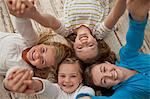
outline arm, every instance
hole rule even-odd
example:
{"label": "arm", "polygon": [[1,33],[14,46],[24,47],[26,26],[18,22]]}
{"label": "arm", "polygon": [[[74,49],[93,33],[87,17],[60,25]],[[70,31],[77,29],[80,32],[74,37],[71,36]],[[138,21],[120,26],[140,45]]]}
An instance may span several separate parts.
{"label": "arm", "polygon": [[[52,83],[49,81],[45,79],[42,79],[37,77],[33,77],[33,78],[35,81],[33,81],[34,84],[32,84],[32,87],[34,87],[34,90],[37,90],[35,91],[37,95],[48,97],[52,97],[50,98],[54,99],[58,96],[59,92],[59,88],[53,83]],[[35,83],[36,80],[38,83],[40,80],[40,83],[36,84]],[[42,88],[39,88],[40,85]]]}
{"label": "arm", "polygon": [[[27,13],[26,11],[22,14],[18,13],[18,8],[19,10],[18,6],[21,7],[22,7],[21,3],[19,1],[21,0],[16,1],[18,0],[7,0],[7,5],[11,14],[17,17],[16,19],[15,17],[15,22],[16,28],[20,34],[21,34],[23,38],[25,38],[26,41],[32,46],[37,42],[38,38],[38,36],[35,32],[33,28],[30,20],[28,19],[22,19],[25,18],[27,17],[27,15],[31,15],[31,13]],[[29,10],[31,8],[28,8],[25,10]]]}
{"label": "arm", "polygon": [[123,54],[122,58],[133,57],[133,55],[137,55],[138,50],[140,49],[143,43],[144,37],[144,31],[147,23],[148,17],[148,15],[147,17],[149,11],[150,5],[150,1],[146,0],[145,1],[144,3],[142,0],[135,1],[137,0],[128,0],[127,5],[128,10],[130,11],[129,20],[129,26],[126,37],[126,44],[121,50],[122,56]]}
{"label": "arm", "polygon": [[94,35],[98,38],[96,39],[104,39],[106,35],[110,33],[111,32],[112,32],[113,29],[115,25],[119,19],[125,11],[126,7],[126,0],[116,0],[116,1],[113,8],[111,10],[107,17],[106,17],[102,23],[99,23],[97,24],[98,28],[96,26],[96,30],[101,31],[97,33],[95,30],[95,33],[92,35]]}
{"label": "arm", "polygon": [[30,46],[32,46],[36,44],[38,40],[38,35],[34,30],[32,26],[31,21],[28,19],[24,19],[15,17],[15,21],[16,29],[18,32],[18,33],[22,35],[22,36]]}
{"label": "arm", "polygon": [[126,0],[116,0],[114,6],[111,10],[107,17],[105,18],[104,23],[104,24],[107,28],[112,29],[119,19],[123,14],[125,12],[126,6]]}
{"label": "arm", "polygon": [[[60,26],[60,21],[55,18],[54,16],[47,14],[41,14],[41,13],[37,11],[36,7],[34,5],[35,0],[7,0],[7,4],[11,14],[12,14],[16,16],[22,18],[30,18],[41,24],[43,26],[51,28],[55,30],[59,28]],[[15,5],[16,4],[18,5]]]}

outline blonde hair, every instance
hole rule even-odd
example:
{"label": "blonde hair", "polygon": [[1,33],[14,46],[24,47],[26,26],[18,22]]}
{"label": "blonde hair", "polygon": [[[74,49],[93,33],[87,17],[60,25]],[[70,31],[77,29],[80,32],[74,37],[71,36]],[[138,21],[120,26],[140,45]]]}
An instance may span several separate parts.
{"label": "blonde hair", "polygon": [[34,68],[35,76],[41,77],[43,78],[47,78],[49,73],[51,70],[52,69],[58,68],[57,67],[61,62],[61,61],[65,59],[66,57],[71,56],[72,50],[70,46],[69,48],[69,45],[61,43],[63,42],[58,42],[58,38],[56,41],[55,38],[57,35],[58,34],[53,34],[50,32],[44,32],[46,33],[41,33],[39,36],[39,40],[38,44],[43,44],[47,45],[54,46],[54,47],[56,51],[56,56],[53,58],[55,58],[55,62],[54,66],[51,66],[51,68],[41,69],[40,70],[36,68]]}

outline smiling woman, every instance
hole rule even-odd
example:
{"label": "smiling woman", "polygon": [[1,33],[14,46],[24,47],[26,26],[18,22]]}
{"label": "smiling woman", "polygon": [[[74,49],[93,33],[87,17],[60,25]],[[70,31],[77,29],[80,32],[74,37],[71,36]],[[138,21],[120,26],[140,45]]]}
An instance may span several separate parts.
{"label": "smiling woman", "polygon": [[32,25],[30,20],[15,18],[16,26],[17,29],[19,33],[17,34],[9,33],[5,33],[1,32],[0,39],[1,37],[0,44],[1,51],[0,54],[0,58],[4,60],[1,60],[0,63],[0,69],[1,74],[5,75],[8,70],[9,72],[9,69],[14,67],[17,66],[23,67],[27,67],[31,68],[32,66],[35,70],[40,68],[42,73],[42,69],[47,68],[47,71],[45,71],[44,75],[39,75],[40,77],[45,76],[42,78],[46,78],[48,75],[50,69],[56,67],[63,59],[69,55],[71,55],[71,49],[70,47],[65,45],[58,42],[51,42],[51,39],[57,35],[53,35],[50,33],[44,33],[42,34],[46,36],[41,36],[40,39],[33,29]]}

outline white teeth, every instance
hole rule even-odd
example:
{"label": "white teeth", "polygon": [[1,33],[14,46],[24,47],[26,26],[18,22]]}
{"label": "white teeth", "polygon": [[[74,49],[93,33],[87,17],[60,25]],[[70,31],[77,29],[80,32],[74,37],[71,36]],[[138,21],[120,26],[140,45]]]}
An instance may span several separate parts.
{"label": "white teeth", "polygon": [[115,81],[117,78],[117,73],[115,69],[114,71],[114,75]]}

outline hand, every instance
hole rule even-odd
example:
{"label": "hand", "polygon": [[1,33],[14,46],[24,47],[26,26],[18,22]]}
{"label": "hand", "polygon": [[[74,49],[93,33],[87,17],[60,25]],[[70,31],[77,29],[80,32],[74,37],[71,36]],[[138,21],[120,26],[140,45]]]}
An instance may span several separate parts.
{"label": "hand", "polygon": [[43,89],[43,85],[42,81],[41,81],[37,79],[34,79],[30,80],[25,80],[24,83],[27,87],[24,92],[24,93],[29,94],[30,94],[41,91]]}
{"label": "hand", "polygon": [[131,14],[134,19],[138,21],[142,21],[147,15],[150,9],[150,0],[127,0],[126,5],[127,3],[127,8]]}
{"label": "hand", "polygon": [[14,73],[9,75],[12,75],[7,77],[9,78],[5,78],[3,82],[4,84],[4,86],[6,89],[14,92],[23,93],[27,87],[28,86],[24,84],[24,80],[28,80],[32,78],[33,72],[31,70],[25,69],[20,69],[15,72],[12,72]]}
{"label": "hand", "polygon": [[7,0],[7,2],[6,2],[8,7],[11,14],[17,17],[24,18],[29,18],[33,17],[33,16],[36,11],[36,9],[34,5],[35,4],[35,0]]}

